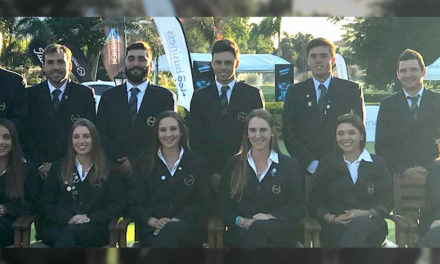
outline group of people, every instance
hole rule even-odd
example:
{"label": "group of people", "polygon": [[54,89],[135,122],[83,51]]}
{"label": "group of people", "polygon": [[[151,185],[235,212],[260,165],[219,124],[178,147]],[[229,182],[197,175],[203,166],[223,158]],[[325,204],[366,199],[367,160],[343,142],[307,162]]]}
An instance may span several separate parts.
{"label": "group of people", "polygon": [[[232,39],[219,39],[213,44],[211,65],[215,75],[215,82],[194,92],[187,124],[176,111],[176,95],[169,90],[149,82],[147,77],[152,67],[152,51],[145,41],[134,42],[126,48],[125,71],[128,81],[103,93],[96,114],[93,90],[69,79],[72,67],[71,52],[66,46],[51,43],[43,52],[43,71],[47,80],[26,90],[23,79],[15,73],[0,68],[0,246],[7,246],[13,242],[12,222],[23,214],[37,214],[36,238],[51,247],[94,247],[106,245],[108,241],[108,224],[112,218],[123,216],[134,220],[140,245],[147,247],[199,247],[206,241],[208,217],[221,217],[225,226],[225,245],[231,247],[294,247],[301,238],[297,228],[301,218],[307,215],[315,216],[322,224],[322,245],[328,247],[379,247],[387,234],[385,218],[394,207],[392,174],[415,174],[429,177],[435,186],[440,165],[434,160],[439,156],[436,140],[440,138],[440,95],[423,87],[423,77],[426,72],[422,56],[414,50],[405,50],[397,61],[397,75],[403,89],[382,101],[377,122],[376,156],[365,150],[364,104],[362,90],[357,83],[332,76],[332,68],[335,58],[335,45],[326,39],[316,38],[307,45],[307,61],[313,77],[288,88],[284,105],[282,127],[284,141],[290,157],[279,152],[275,119],[264,108],[264,98],[260,89],[236,80],[235,73],[239,63],[239,47]],[[423,234],[428,232],[431,242],[436,240],[440,221],[439,199],[435,188],[431,188],[433,201]],[[310,190],[305,187],[306,176],[313,180]]]}

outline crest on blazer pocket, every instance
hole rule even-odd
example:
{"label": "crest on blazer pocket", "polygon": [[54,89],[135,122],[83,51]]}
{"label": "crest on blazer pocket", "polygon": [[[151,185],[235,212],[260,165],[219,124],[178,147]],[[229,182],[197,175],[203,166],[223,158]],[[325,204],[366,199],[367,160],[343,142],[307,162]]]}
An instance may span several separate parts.
{"label": "crest on blazer pocket", "polygon": [[149,116],[146,120],[146,122],[147,126],[152,127],[153,127],[157,119],[155,119],[157,118],[153,116]]}
{"label": "crest on blazer pocket", "polygon": [[368,184],[367,188],[367,192],[369,195],[373,195],[375,192],[375,185],[373,184]]}
{"label": "crest on blazer pocket", "polygon": [[92,187],[95,189],[101,189],[103,184],[102,185],[102,181],[100,180],[92,183]]}
{"label": "crest on blazer pocket", "polygon": [[186,186],[192,186],[194,184],[195,180],[193,176],[191,175],[189,175],[184,178],[184,182]]}
{"label": "crest on blazer pocket", "polygon": [[276,195],[279,195],[277,194],[281,193],[281,186],[274,184],[272,187],[272,193]]}
{"label": "crest on blazer pocket", "polygon": [[0,111],[4,111],[6,108],[6,102],[0,102]]}
{"label": "crest on blazer pocket", "polygon": [[80,119],[82,117],[78,114],[73,114],[72,113],[71,118],[72,123],[73,123]]}
{"label": "crest on blazer pocket", "polygon": [[240,121],[244,122],[247,118],[247,114],[244,112],[239,112],[237,116],[237,119]]}

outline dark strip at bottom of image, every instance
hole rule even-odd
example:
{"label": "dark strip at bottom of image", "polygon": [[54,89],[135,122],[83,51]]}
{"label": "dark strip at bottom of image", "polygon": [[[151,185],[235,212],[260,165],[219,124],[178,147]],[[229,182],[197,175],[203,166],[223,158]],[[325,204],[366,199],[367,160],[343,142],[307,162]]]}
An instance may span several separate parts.
{"label": "dark strip at bottom of image", "polygon": [[440,249],[354,249],[286,249],[282,248],[274,249],[158,249],[136,248],[117,249],[113,248],[79,249],[33,249],[5,248],[0,250],[0,264],[127,264],[142,264],[152,263],[169,264],[173,263],[204,264],[232,264],[236,263],[243,264],[251,263],[256,264],[283,264],[287,263],[298,264],[421,264],[440,264]]}

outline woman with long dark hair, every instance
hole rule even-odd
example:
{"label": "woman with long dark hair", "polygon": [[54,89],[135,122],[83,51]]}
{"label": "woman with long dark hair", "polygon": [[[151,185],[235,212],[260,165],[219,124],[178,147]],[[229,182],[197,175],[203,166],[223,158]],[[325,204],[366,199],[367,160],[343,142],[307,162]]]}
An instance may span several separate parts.
{"label": "woman with long dark hair", "polygon": [[153,135],[153,142],[144,162],[135,166],[135,172],[131,182],[130,214],[136,222],[136,227],[139,231],[139,241],[142,246],[159,247],[196,247],[201,246],[206,226],[201,224],[204,220],[204,202],[205,198],[202,191],[205,180],[205,163],[202,157],[190,151],[188,147],[188,130],[183,120],[178,113],[171,111],[165,111],[159,115],[155,124]]}
{"label": "woman with long dark hair", "polygon": [[0,118],[0,247],[11,245],[13,242],[13,231],[12,224],[19,216],[31,213],[30,212],[30,207],[28,202],[26,201],[28,188],[25,188],[26,174],[26,165],[23,156],[16,128],[12,122],[4,118]]}
{"label": "woman with long dark hair", "polygon": [[221,188],[224,224],[227,226],[225,236],[225,244],[230,247],[295,247],[297,239],[295,232],[296,225],[303,214],[305,200],[304,187],[304,180],[299,170],[299,166],[297,161],[279,153],[274,121],[270,113],[263,109],[256,109],[249,114],[243,132],[241,148],[238,154],[228,160],[223,173]]}
{"label": "woman with long dark hair", "polygon": [[371,154],[365,149],[366,141],[365,128],[359,116],[352,114],[347,114],[338,118],[336,128],[336,150],[321,161],[314,177],[312,189],[310,195],[310,212],[318,218],[322,224],[321,238],[322,246],[327,247],[376,247],[381,245],[387,234],[387,225],[384,219],[389,213],[393,207],[393,190],[392,179],[387,169],[383,158]]}
{"label": "woman with long dark hair", "polygon": [[119,176],[110,174],[105,155],[102,148],[98,132],[93,123],[86,119],[79,119],[71,127],[66,157],[62,161],[55,163],[51,169],[46,183],[43,190],[42,198],[45,208],[44,221],[46,226],[41,235],[44,243],[50,246],[61,247],[98,247],[108,244],[108,224],[113,217],[119,217],[123,198],[120,188]]}

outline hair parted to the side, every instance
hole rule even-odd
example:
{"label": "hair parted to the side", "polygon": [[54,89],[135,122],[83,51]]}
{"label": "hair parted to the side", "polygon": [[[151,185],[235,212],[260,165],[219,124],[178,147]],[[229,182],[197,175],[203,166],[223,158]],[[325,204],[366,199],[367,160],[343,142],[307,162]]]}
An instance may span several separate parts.
{"label": "hair parted to the side", "polygon": [[212,57],[213,57],[215,53],[226,52],[231,52],[234,56],[236,60],[239,58],[239,54],[240,54],[238,45],[234,40],[227,38],[222,39],[218,40],[213,44],[211,52]]}
{"label": "hair parted to the side", "polygon": [[250,112],[246,120],[243,130],[240,151],[236,154],[237,158],[237,162],[235,163],[232,171],[230,184],[231,190],[230,197],[235,199],[241,200],[245,189],[246,189],[247,185],[249,170],[247,153],[251,150],[251,144],[248,138],[248,132],[249,122],[254,118],[260,118],[266,121],[271,129],[273,135],[270,142],[270,149],[278,153],[279,153],[279,149],[277,137],[275,127],[275,122],[270,112],[264,109],[260,108],[261,109],[256,109]]}
{"label": "hair parted to the side", "polygon": [[425,65],[424,60],[421,54],[418,52],[412,49],[405,49],[400,55],[398,58],[396,67],[398,72],[400,64],[401,61],[411,60],[413,59],[417,60],[420,67],[421,72],[422,71],[425,69]]}
{"label": "hair parted to the side", "polygon": [[89,130],[92,142],[91,159],[93,164],[91,172],[93,171],[87,178],[90,184],[92,184],[107,180],[109,170],[106,156],[103,150],[100,138],[98,131],[96,127],[92,122],[84,118],[82,118],[74,122],[70,130],[68,140],[68,145],[65,158],[62,162],[61,167],[61,174],[60,176],[62,181],[71,183],[73,180],[72,174],[76,171],[76,153],[73,148],[72,138],[75,128],[80,127],[85,127]]}
{"label": "hair parted to the side", "polygon": [[8,198],[13,199],[18,199],[22,201],[24,200],[24,181],[25,173],[23,165],[25,161],[23,155],[21,147],[17,130],[14,124],[9,120],[4,118],[0,118],[0,126],[4,126],[9,132],[11,136],[11,150],[6,168],[8,172],[5,176],[6,178],[6,186],[5,193]]}
{"label": "hair parted to the side", "polygon": [[152,60],[152,51],[150,45],[145,41],[138,41],[131,43],[126,49],[126,56],[127,56],[129,51],[132,50],[144,50],[147,52],[147,56],[149,60]]}
{"label": "hair parted to the side", "polygon": [[332,58],[336,57],[335,56],[336,48],[333,42],[330,41],[324,38],[315,38],[309,42],[306,48],[307,53],[307,57],[308,56],[311,49],[320,46],[324,46],[328,47]]}
{"label": "hair parted to the side", "polygon": [[182,117],[178,113],[171,110],[167,110],[158,115],[155,123],[153,127],[153,131],[152,140],[149,150],[145,154],[143,159],[144,164],[139,164],[144,168],[143,171],[147,177],[154,169],[157,157],[156,153],[161,145],[158,134],[159,134],[159,127],[161,120],[170,117],[176,120],[179,126],[181,136],[178,144],[186,151],[189,150],[188,140],[189,138],[189,131]]}
{"label": "hair parted to the side", "polygon": [[42,55],[43,59],[43,64],[45,63],[46,55],[49,54],[55,53],[59,53],[62,51],[65,53],[67,61],[70,63],[72,59],[72,53],[70,49],[67,46],[59,44],[48,44],[50,45],[46,46],[44,50]]}

